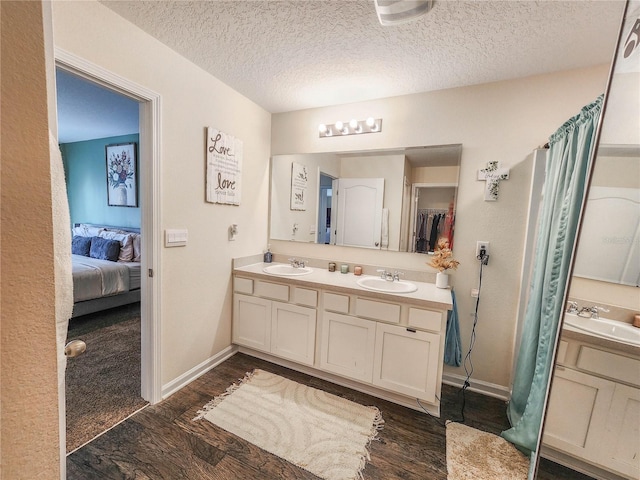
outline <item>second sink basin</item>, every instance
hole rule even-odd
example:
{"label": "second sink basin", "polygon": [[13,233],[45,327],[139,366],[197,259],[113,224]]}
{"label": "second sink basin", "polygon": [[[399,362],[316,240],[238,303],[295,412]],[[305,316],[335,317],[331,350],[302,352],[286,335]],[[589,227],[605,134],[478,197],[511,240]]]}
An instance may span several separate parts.
{"label": "second sink basin", "polygon": [[633,345],[640,346],[640,329],[619,321],[602,318],[597,319],[581,317],[576,315],[569,314],[565,314],[564,319],[564,325],[570,327],[587,332],[593,335],[617,341],[623,343]]}
{"label": "second sink basin", "polygon": [[287,276],[296,276],[309,274],[313,272],[312,268],[306,267],[293,267],[289,265],[283,264],[275,264],[263,268],[264,272],[269,274]]}
{"label": "second sink basin", "polygon": [[417,286],[411,282],[403,281],[393,281],[393,282],[377,277],[365,277],[358,280],[357,284],[362,287],[369,290],[390,293],[409,293],[417,291]]}

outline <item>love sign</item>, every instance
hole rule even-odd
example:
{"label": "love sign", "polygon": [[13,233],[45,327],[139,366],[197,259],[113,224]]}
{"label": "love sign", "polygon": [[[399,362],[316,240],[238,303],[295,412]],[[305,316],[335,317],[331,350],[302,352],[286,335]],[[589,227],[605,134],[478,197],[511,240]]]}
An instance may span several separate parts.
{"label": "love sign", "polygon": [[206,201],[212,203],[239,205],[241,197],[241,174],[243,151],[243,143],[232,135],[226,134],[209,126],[207,130],[207,158],[206,181]]}

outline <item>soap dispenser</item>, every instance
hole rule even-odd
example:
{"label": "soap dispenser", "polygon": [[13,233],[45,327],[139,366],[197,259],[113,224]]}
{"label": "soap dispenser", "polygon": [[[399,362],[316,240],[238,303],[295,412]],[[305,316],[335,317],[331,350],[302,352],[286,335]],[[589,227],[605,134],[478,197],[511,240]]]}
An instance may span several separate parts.
{"label": "soap dispenser", "polygon": [[267,250],[264,254],[264,263],[272,263],[272,254],[270,250],[270,246],[269,244]]}

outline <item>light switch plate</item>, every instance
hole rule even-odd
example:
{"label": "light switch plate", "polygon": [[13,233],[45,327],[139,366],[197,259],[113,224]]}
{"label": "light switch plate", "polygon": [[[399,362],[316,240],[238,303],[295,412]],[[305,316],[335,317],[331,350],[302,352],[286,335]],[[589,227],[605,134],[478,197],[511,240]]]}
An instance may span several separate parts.
{"label": "light switch plate", "polygon": [[165,232],[165,247],[175,247],[186,246],[188,239],[188,233],[187,229],[166,229]]}

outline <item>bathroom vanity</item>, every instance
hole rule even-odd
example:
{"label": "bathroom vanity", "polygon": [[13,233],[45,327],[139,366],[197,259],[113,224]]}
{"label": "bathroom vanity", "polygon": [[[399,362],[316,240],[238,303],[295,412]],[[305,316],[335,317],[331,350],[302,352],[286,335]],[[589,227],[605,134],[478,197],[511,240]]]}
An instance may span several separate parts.
{"label": "bathroom vanity", "polygon": [[411,282],[417,290],[406,293],[390,293],[365,289],[356,282],[366,277],[314,268],[311,273],[300,275],[275,275],[264,272],[265,263],[233,268],[233,327],[232,340],[242,352],[419,410],[417,399],[430,414],[439,416],[445,330],[448,310],[453,307],[449,289],[438,289],[431,283]]}
{"label": "bathroom vanity", "polygon": [[631,345],[579,330],[568,325],[564,329],[559,345],[557,363],[548,408],[543,439],[543,456],[598,478],[613,478],[609,472],[623,478],[634,479],[640,478],[640,346]]}

